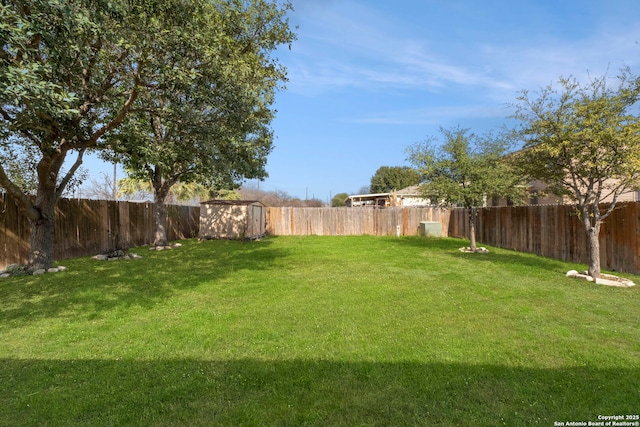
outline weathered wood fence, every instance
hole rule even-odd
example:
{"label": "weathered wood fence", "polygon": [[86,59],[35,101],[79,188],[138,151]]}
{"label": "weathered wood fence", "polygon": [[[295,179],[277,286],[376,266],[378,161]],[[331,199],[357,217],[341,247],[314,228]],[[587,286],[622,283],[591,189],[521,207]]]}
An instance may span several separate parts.
{"label": "weathered wood fence", "polygon": [[[444,236],[468,238],[467,210],[463,209],[450,210],[431,207],[373,209],[359,208],[311,208],[271,207],[266,210],[268,234],[284,236],[293,235],[394,235],[399,231],[401,235],[418,235],[421,221],[436,221],[442,223]],[[150,244],[153,240],[152,204],[147,203],[62,199],[57,208],[55,229],[54,256],[57,260],[106,252],[119,248]],[[587,239],[582,225],[571,206],[563,205],[545,205],[547,206],[494,207],[480,210],[477,232],[478,241],[485,244],[578,263],[587,263]],[[601,232],[601,262],[604,269],[640,274],[640,202],[622,203],[604,223]],[[30,225],[9,195],[3,194],[0,198],[0,270],[12,263],[25,263],[28,258]],[[169,206],[168,233],[170,240],[198,236],[200,207]]]}
{"label": "weathered wood fence", "polygon": [[[149,244],[153,242],[153,230],[152,203],[75,199],[61,199],[56,209],[54,247],[54,259],[58,260],[107,252],[117,249]],[[30,231],[30,225],[28,220],[19,210],[13,199],[8,194],[0,194],[0,270],[13,263],[24,264],[28,261]],[[167,230],[169,240],[173,240],[196,236],[199,224],[199,207],[169,206]]]}
{"label": "weathered wood fence", "polygon": [[447,232],[449,225],[449,210],[432,207],[421,207],[407,208],[395,207],[383,209],[357,208],[310,208],[288,207],[269,207],[267,211],[267,233],[273,235],[330,235],[375,235],[379,236],[390,235],[395,235],[399,229],[401,235],[417,235],[421,221],[431,221],[440,222],[443,226],[443,235]]}
{"label": "weathered wood fence", "polygon": [[[272,207],[267,209],[267,232],[272,235],[395,235],[399,226],[401,235],[418,235],[420,221],[439,221],[443,226],[443,236],[469,238],[468,211],[460,208],[450,210],[431,207],[373,209],[363,208],[306,208]],[[574,207],[567,205],[541,205],[535,206],[485,208],[479,211],[477,233],[478,241],[485,244],[567,261],[586,264],[588,260],[586,235],[582,224],[574,212]],[[640,202],[621,203],[603,225],[600,233],[601,250],[601,264],[604,269],[640,274]]]}
{"label": "weathered wood fence", "polygon": [[[524,252],[528,252],[556,259],[586,264],[588,263],[587,240],[583,225],[575,213],[573,205],[542,205],[540,206],[505,207],[493,207],[479,210],[477,233],[478,241],[488,245]],[[628,202],[619,204],[602,225],[600,236],[600,252],[602,269],[640,274],[640,202]],[[452,209],[448,231],[449,236],[465,238],[469,236],[467,211],[463,209]]]}

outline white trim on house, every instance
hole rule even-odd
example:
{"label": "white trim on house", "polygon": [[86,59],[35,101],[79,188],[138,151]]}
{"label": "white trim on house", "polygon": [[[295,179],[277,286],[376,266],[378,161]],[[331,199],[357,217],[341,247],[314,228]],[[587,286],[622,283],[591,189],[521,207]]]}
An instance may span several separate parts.
{"label": "white trim on house", "polygon": [[400,190],[387,193],[377,193],[353,195],[347,197],[346,202],[346,207],[370,207],[374,208],[397,207],[409,207],[432,206],[431,200],[423,198],[419,190],[419,186],[415,185]]}

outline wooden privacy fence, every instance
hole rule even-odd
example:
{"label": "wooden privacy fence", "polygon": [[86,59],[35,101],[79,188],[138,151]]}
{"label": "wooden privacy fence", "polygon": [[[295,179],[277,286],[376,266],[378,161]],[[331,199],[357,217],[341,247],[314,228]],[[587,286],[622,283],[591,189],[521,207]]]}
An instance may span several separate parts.
{"label": "wooden privacy fence", "polygon": [[[107,252],[119,249],[151,244],[154,237],[154,230],[152,212],[154,206],[150,203],[77,199],[60,199],[56,209],[54,247],[54,259],[58,260]],[[28,261],[30,232],[30,225],[28,220],[19,210],[12,198],[6,194],[0,194],[0,270],[11,264],[24,264]],[[198,231],[200,207],[195,207],[170,205],[167,209],[168,213],[167,232],[169,241],[196,236]]]}
{"label": "wooden privacy fence", "polygon": [[[485,244],[524,252],[528,252],[552,258],[584,264],[588,263],[587,240],[583,225],[575,213],[574,207],[569,205],[542,205],[540,206],[505,207],[484,208],[479,210],[477,232],[477,240]],[[640,202],[621,203],[605,221],[602,226],[600,236],[600,246],[601,265],[603,269],[640,274]],[[452,210],[449,225],[449,237],[469,238],[467,210],[459,208]]]}
{"label": "wooden privacy fence", "polygon": [[[442,223],[443,236],[468,238],[467,210],[458,208],[451,210],[432,207],[398,207],[382,209],[358,208],[317,208],[271,207],[266,209],[267,233],[271,235],[289,236],[320,235],[394,235],[399,231],[401,235],[418,235],[421,221],[433,221]],[[152,204],[95,200],[61,199],[56,210],[54,256],[56,260],[107,252],[115,249],[150,244],[153,240]],[[547,205],[543,206],[499,207],[486,208],[479,211],[477,233],[478,241],[486,244],[578,263],[587,263],[587,240],[582,224],[570,205]],[[600,236],[601,250],[601,264],[604,269],[640,274],[640,202],[621,203],[603,225]],[[26,217],[21,214],[12,198],[5,194],[0,194],[0,270],[13,263],[24,264],[28,260],[30,224]],[[168,206],[168,239],[173,240],[198,236],[200,207]]]}
{"label": "wooden privacy fence", "polygon": [[449,226],[449,210],[432,207],[413,207],[409,208],[395,207],[382,209],[360,208],[329,208],[269,207],[267,211],[267,233],[271,235],[289,236],[320,235],[334,236],[339,235],[395,235],[399,229],[401,235],[418,235],[421,221],[432,221],[441,222],[444,236]]}
{"label": "wooden privacy fence", "polygon": [[[417,235],[421,221],[439,221],[443,226],[443,236],[469,238],[467,210],[460,208],[450,210],[431,207],[392,208],[382,209],[356,208],[309,208],[269,207],[267,211],[267,233],[273,235],[395,235],[398,225],[402,235]],[[586,264],[588,260],[586,235],[582,224],[570,205],[540,205],[516,207],[492,207],[479,210],[477,233],[477,240],[485,244],[544,256],[567,261]],[[640,274],[640,202],[621,203],[603,225],[600,236],[602,269]]]}

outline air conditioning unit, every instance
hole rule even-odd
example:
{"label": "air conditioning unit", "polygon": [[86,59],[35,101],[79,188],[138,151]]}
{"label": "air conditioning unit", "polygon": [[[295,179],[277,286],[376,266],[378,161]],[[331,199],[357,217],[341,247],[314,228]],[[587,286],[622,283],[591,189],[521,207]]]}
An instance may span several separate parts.
{"label": "air conditioning unit", "polygon": [[442,225],[440,222],[430,221],[420,221],[420,235],[427,237],[442,237]]}

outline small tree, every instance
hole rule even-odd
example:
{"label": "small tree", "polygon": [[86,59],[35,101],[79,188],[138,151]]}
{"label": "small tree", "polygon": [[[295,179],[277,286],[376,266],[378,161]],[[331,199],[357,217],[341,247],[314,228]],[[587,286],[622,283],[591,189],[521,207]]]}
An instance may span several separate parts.
{"label": "small tree", "polygon": [[118,183],[114,181],[114,177],[103,172],[100,173],[98,178],[90,178],[90,185],[82,189],[82,194],[84,198],[103,200],[118,200]]}
{"label": "small tree", "polygon": [[433,143],[436,138],[430,138],[426,142],[416,144],[408,149],[409,159],[426,179],[420,189],[424,196],[436,200],[441,205],[465,207],[469,212],[470,246],[471,251],[476,251],[476,229],[477,209],[486,205],[486,200],[491,197],[505,197],[517,203],[522,199],[523,190],[519,178],[505,156],[509,145],[506,139],[494,139],[490,135],[482,138],[469,134],[467,129],[458,128],[447,130],[440,128],[446,142],[437,148]]}
{"label": "small tree", "polygon": [[331,206],[334,207],[342,207],[346,206],[346,200],[349,195],[346,193],[338,193],[332,198],[331,202]]}
{"label": "small tree", "polygon": [[414,185],[421,183],[421,174],[416,170],[407,166],[396,166],[392,167],[388,166],[383,166],[379,168],[371,179],[370,189],[371,193],[385,193],[405,188]]}
{"label": "small tree", "polygon": [[[584,226],[588,240],[589,275],[596,279],[600,274],[600,259],[599,236],[601,224],[615,208],[620,195],[640,186],[640,121],[634,108],[640,95],[640,79],[632,77],[627,70],[619,78],[617,88],[608,88],[606,76],[591,80],[588,84],[582,85],[573,78],[560,78],[558,88],[549,85],[533,98],[524,90],[519,97],[515,117],[522,122],[519,132],[524,141],[524,148],[517,156],[520,167],[527,176],[547,183],[553,193],[566,197],[572,202]],[[612,200],[608,206],[601,205],[604,199]]]}
{"label": "small tree", "polygon": [[371,187],[368,185],[366,185],[359,188],[356,194],[367,194],[371,193]]}

